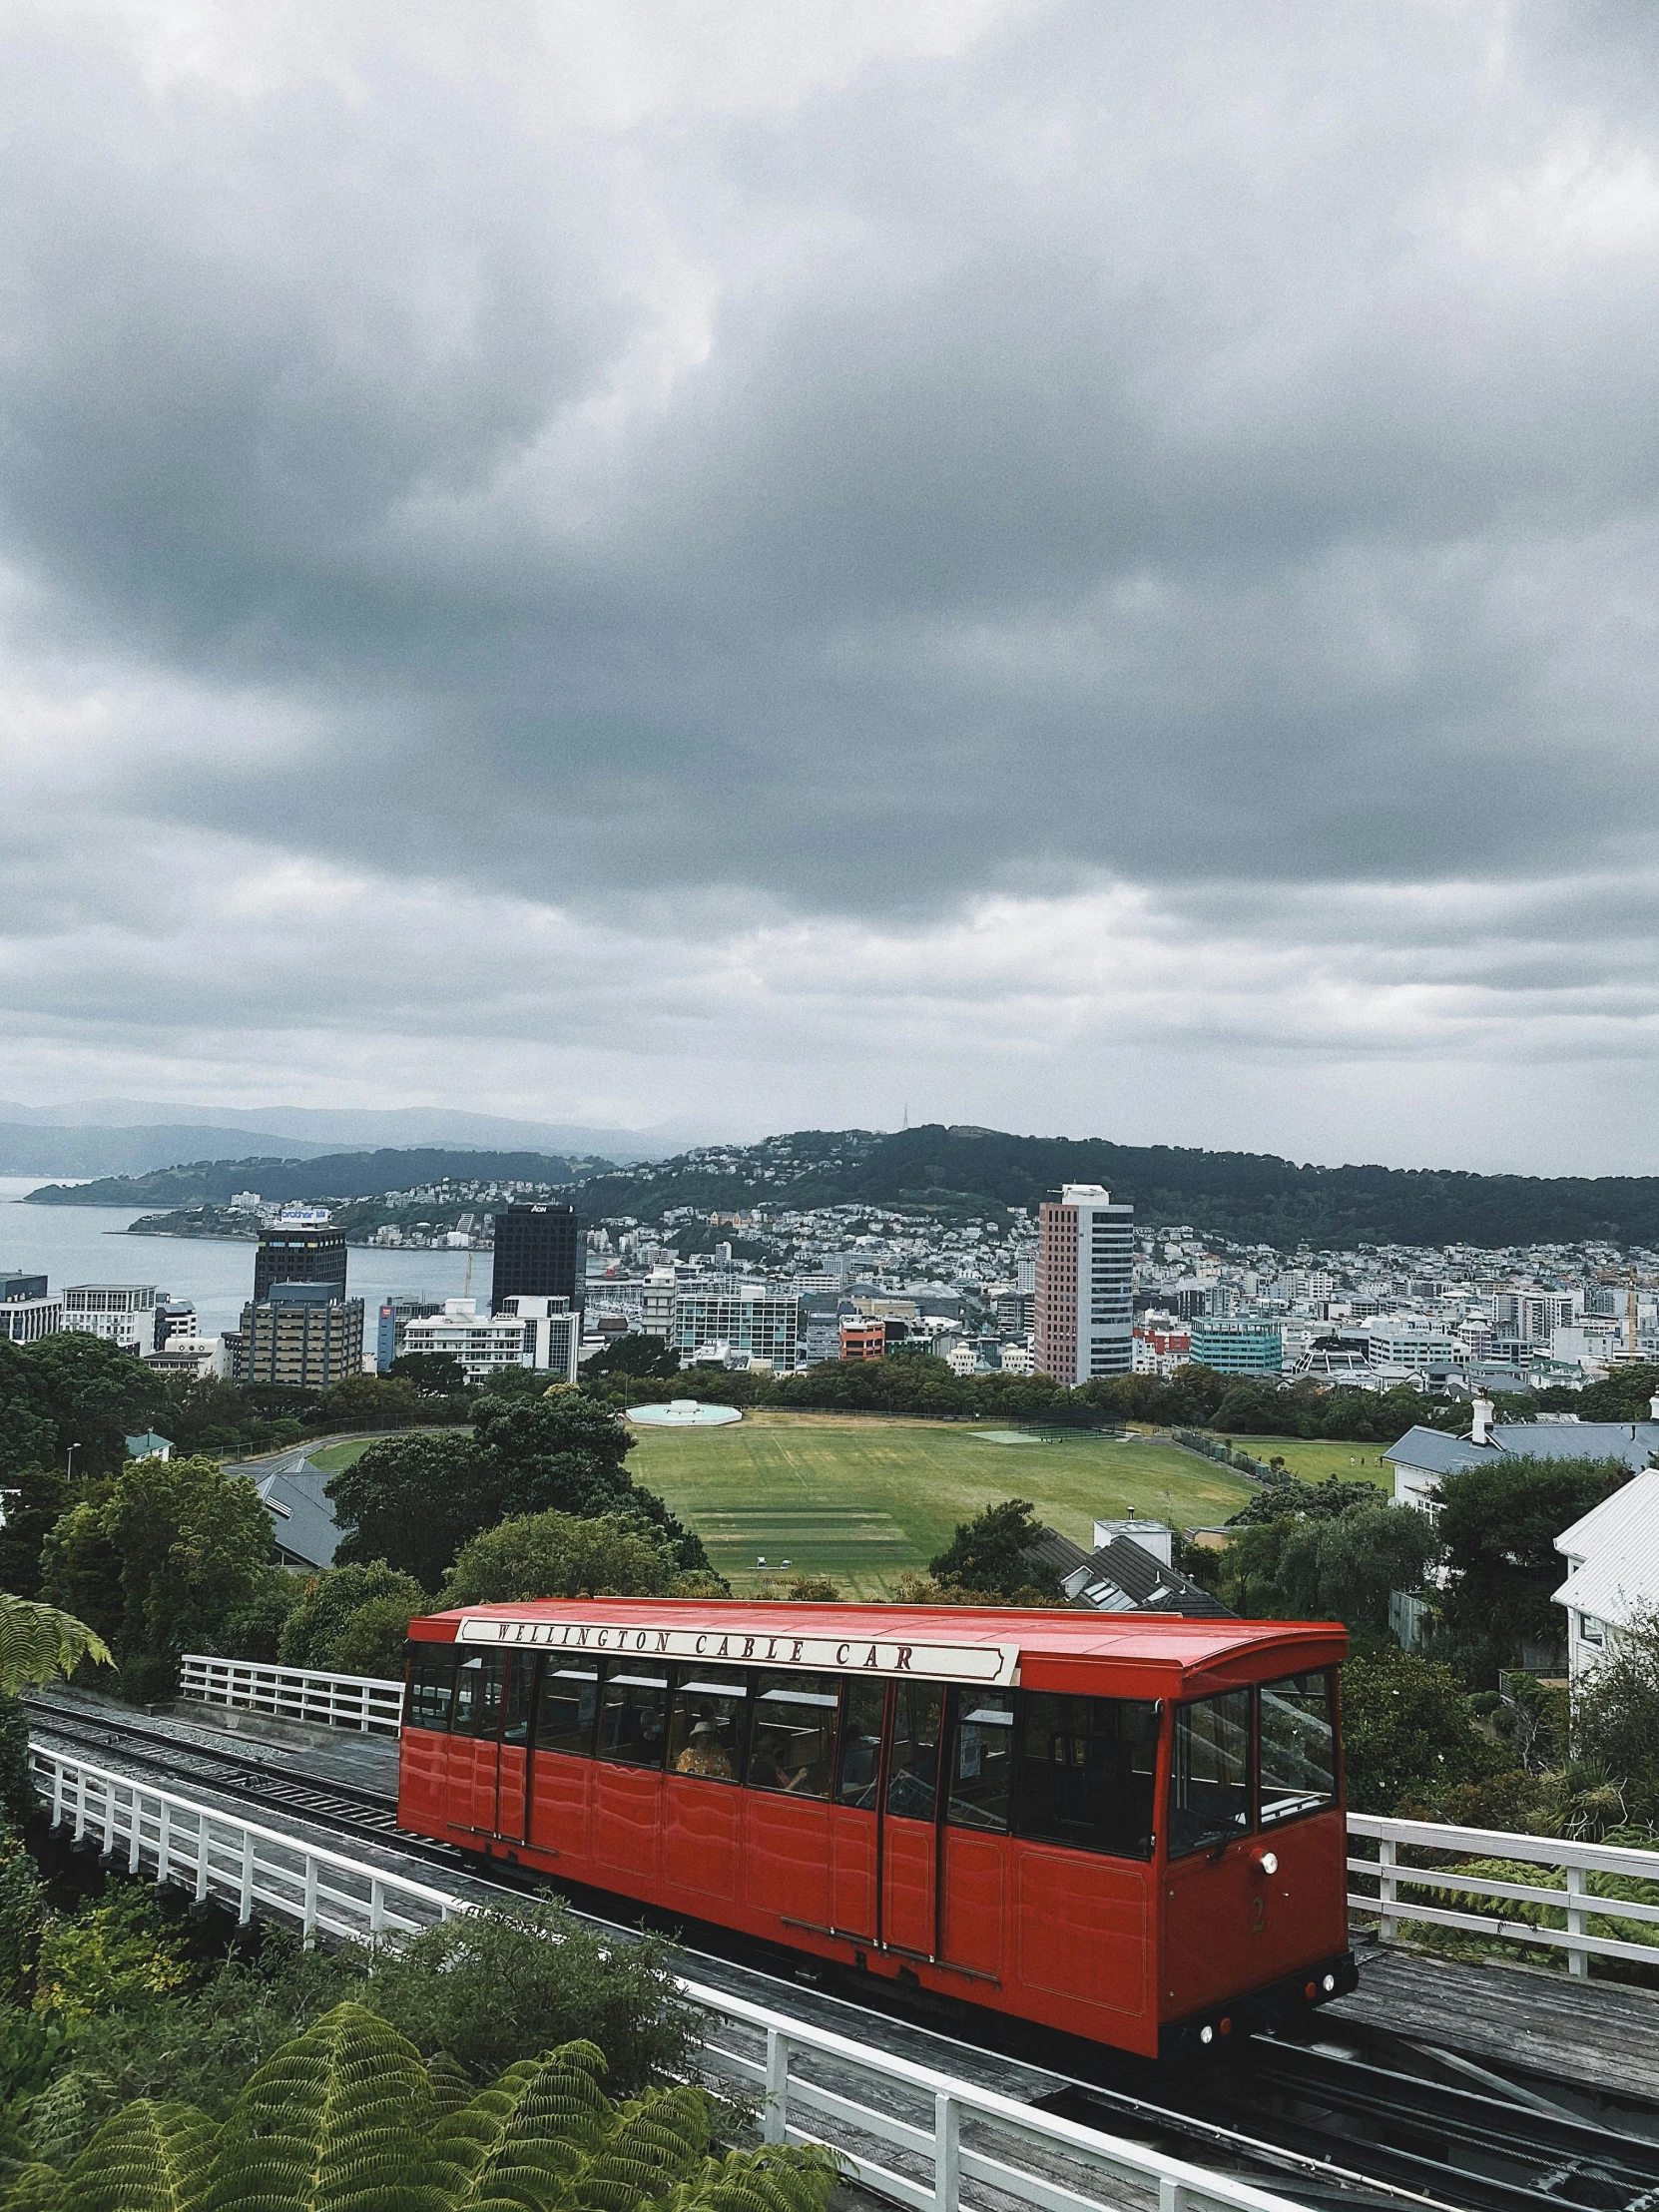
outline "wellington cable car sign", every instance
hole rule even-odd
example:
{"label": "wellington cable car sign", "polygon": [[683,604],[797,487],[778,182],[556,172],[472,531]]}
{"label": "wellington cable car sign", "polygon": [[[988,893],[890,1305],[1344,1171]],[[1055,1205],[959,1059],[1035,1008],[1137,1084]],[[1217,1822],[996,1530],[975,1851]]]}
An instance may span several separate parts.
{"label": "wellington cable car sign", "polygon": [[660,1628],[630,1624],[469,1616],[460,1622],[456,1639],[461,1644],[545,1648],[575,1652],[628,1654],[812,1670],[903,1675],[989,1685],[1012,1685],[1018,1682],[1019,1646],[756,1633],[720,1629]]}

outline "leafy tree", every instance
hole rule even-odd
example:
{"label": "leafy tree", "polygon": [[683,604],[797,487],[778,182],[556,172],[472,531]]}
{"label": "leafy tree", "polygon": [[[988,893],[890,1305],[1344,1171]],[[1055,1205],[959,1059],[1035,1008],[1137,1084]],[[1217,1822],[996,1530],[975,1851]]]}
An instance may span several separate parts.
{"label": "leafy tree", "polygon": [[475,1433],[495,1472],[497,1508],[479,1527],[503,1517],[554,1509],[585,1518],[623,1510],[640,1513],[664,1530],[675,1545],[684,1568],[707,1570],[709,1562],[701,1540],[681,1523],[653,1493],[629,1481],[623,1461],[635,1447],[635,1437],[614,1409],[576,1388],[564,1388],[536,1398],[506,1401],[484,1396],[475,1417]]}
{"label": "leafy tree", "polygon": [[602,1376],[619,1376],[637,1380],[669,1381],[680,1375],[679,1354],[664,1340],[642,1332],[631,1331],[619,1337],[583,1364],[582,1379],[584,1384]]}
{"label": "leafy tree", "polygon": [[0,1492],[5,1519],[0,1529],[0,1588],[31,1599],[39,1595],[41,1583],[41,1549],[48,1531],[65,1511],[70,1501],[70,1486],[65,1474],[54,1466],[26,1466],[18,1470]]}
{"label": "leafy tree", "polygon": [[226,1616],[218,1639],[224,1656],[268,1663],[278,1661],[281,1631],[302,1594],[302,1576],[275,1563],[262,1571],[247,1600],[233,1608]]}
{"label": "leafy tree", "polygon": [[167,1401],[163,1381],[151,1368],[114,1344],[85,1332],[56,1332],[23,1349],[23,1356],[36,1380],[54,1429],[51,1449],[29,1453],[30,1459],[65,1463],[71,1443],[76,1445],[75,1473],[117,1472],[126,1461],[126,1435],[148,1431],[159,1420]]}
{"label": "leafy tree", "polygon": [[120,1636],[124,1605],[121,1564],[102,1515],[112,1485],[105,1481],[93,1494],[74,1502],[45,1535],[41,1552],[41,1590],[45,1598],[85,1620],[107,1644]]}
{"label": "leafy tree", "polygon": [[1476,1734],[1467,1701],[1448,1667],[1386,1646],[1349,1659],[1342,1668],[1342,1714],[1349,1802],[1353,1810],[1391,1816],[1403,1801],[1419,1803],[1451,1785],[1473,1782],[1503,1763],[1503,1757]]}
{"label": "leafy tree", "polygon": [[1614,1643],[1575,1698],[1572,1719],[1572,1747],[1578,1760],[1600,1762],[1623,1791],[1630,1817],[1659,1826],[1659,1613],[1642,1616]]}
{"label": "leafy tree", "polygon": [[1566,1406],[1551,1409],[1573,1410],[1588,1420],[1641,1421],[1651,1417],[1651,1400],[1659,1388],[1659,1366],[1646,1363],[1633,1363],[1617,1369],[1603,1381],[1589,1384],[1580,1392],[1572,1394]]}
{"label": "leafy tree", "polygon": [[43,1381],[27,1350],[12,1343],[8,1337],[0,1337],[0,1480],[14,1479],[24,1468],[57,1460],[57,1429]]}
{"label": "leafy tree", "polygon": [[1565,1574],[1561,1556],[1553,1549],[1554,1537],[1629,1477],[1623,1462],[1500,1455],[1485,1463],[1445,1475],[1439,1483],[1437,1523],[1448,1572],[1435,1651],[1472,1683],[1490,1685],[1500,1667],[1524,1661],[1527,1643],[1556,1646],[1563,1634],[1563,1617],[1550,1596]]}
{"label": "leafy tree", "polygon": [[379,1559],[410,1576],[425,1589],[436,1589],[462,1541],[500,1517],[498,1469],[470,1434],[426,1432],[389,1438],[373,1444],[325,1485],[340,1522],[350,1528],[335,1554],[339,1564],[367,1564]]}
{"label": "leafy tree", "polygon": [[439,1608],[557,1597],[730,1594],[725,1582],[705,1572],[689,1572],[680,1565],[678,1549],[665,1532],[638,1514],[626,1513],[580,1518],[557,1510],[507,1519],[464,1544],[439,1594]]}
{"label": "leafy tree", "polygon": [[283,1624],[277,1652],[282,1664],[389,1679],[402,1675],[402,1651],[411,1617],[428,1610],[429,1598],[417,1581],[381,1560],[364,1565],[346,1563],[305,1579],[299,1600]]}
{"label": "leafy tree", "polygon": [[406,1426],[422,1416],[421,1394],[411,1380],[392,1376],[363,1375],[345,1377],[320,1392],[316,1412],[317,1420],[329,1429],[392,1429]]}
{"label": "leafy tree", "polygon": [[1030,1501],[1014,1498],[986,1508],[968,1522],[957,1524],[951,1543],[930,1561],[928,1572],[939,1585],[982,1595],[991,1602],[1014,1603],[1033,1590],[1046,1599],[1058,1598],[1060,1585],[1051,1569],[1033,1563],[1027,1554],[1042,1531]]}
{"label": "leafy tree", "polygon": [[393,1359],[388,1370],[389,1379],[410,1382],[418,1396],[425,1398],[463,1395],[468,1385],[463,1364],[452,1354],[424,1353],[405,1353]]}
{"label": "leafy tree", "polygon": [[1419,1510],[1382,1501],[1373,1493],[1373,1502],[1354,1507],[1333,1518],[1311,1518],[1293,1525],[1284,1545],[1279,1566],[1279,1586],[1289,1618],[1340,1619],[1352,1630],[1380,1639],[1387,1633],[1389,1592],[1420,1589],[1425,1568],[1440,1548],[1432,1521]]}
{"label": "leafy tree", "polygon": [[107,1606],[109,1563],[113,1556],[119,1575],[119,1613],[110,1636],[121,1671],[122,1694],[138,1703],[173,1694],[180,1656],[186,1649],[216,1649],[230,1619],[254,1599],[275,1549],[270,1516],[251,1480],[224,1472],[214,1460],[192,1457],[130,1462],[97,1499],[71,1508],[48,1537],[43,1582],[47,1595],[68,1602],[87,1594]]}
{"label": "leafy tree", "polygon": [[1232,1516],[1227,1525],[1235,1528],[1298,1518],[1333,1519],[1358,1507],[1370,1507],[1382,1501],[1378,1487],[1363,1480],[1348,1480],[1333,1474],[1317,1484],[1306,1482],[1281,1468],[1273,1479],[1264,1481],[1240,1512]]}

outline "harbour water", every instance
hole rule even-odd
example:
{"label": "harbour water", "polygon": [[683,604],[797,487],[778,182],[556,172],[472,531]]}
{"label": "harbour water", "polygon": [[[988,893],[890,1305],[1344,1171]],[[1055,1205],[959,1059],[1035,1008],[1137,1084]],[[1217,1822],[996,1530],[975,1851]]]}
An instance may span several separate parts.
{"label": "harbour water", "polygon": [[[213,1336],[238,1326],[243,1304],[251,1296],[255,1251],[253,1241],[126,1235],[140,1209],[31,1205],[22,1202],[41,1178],[0,1178],[0,1267],[47,1274],[53,1294],[70,1285],[96,1282],[151,1285],[196,1305],[201,1333]],[[373,1309],[388,1292],[406,1292],[434,1301],[463,1295],[468,1259],[472,1260],[471,1294],[487,1307],[492,1259],[488,1252],[400,1252],[353,1247],[348,1254],[348,1295],[365,1299],[365,1341],[373,1345]]]}

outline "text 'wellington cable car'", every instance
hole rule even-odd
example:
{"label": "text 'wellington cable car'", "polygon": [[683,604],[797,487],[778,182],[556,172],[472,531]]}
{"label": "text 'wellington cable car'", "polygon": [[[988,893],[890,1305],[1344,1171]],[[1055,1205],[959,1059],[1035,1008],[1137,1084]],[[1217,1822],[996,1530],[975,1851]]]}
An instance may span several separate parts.
{"label": "text 'wellington cable car'", "polygon": [[1348,1643],[1342,1627],[1070,1612],[673,1600],[544,1601],[458,1610],[411,1622],[399,1797],[401,1826],[473,1851],[1150,2056],[1203,2048],[1289,2007],[1304,2009],[1352,1987],[1336,1669]]}

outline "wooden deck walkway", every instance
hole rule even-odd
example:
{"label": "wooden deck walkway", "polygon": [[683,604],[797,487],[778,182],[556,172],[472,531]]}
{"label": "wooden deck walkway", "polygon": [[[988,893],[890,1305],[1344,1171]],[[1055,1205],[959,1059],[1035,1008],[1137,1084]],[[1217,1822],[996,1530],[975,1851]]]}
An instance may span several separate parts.
{"label": "wooden deck walkway", "polygon": [[1360,1989],[1326,2007],[1327,2012],[1483,2060],[1659,2104],[1659,1993],[1603,1980],[1584,1980],[1518,1962],[1463,1963],[1398,1947],[1362,1944]]}

